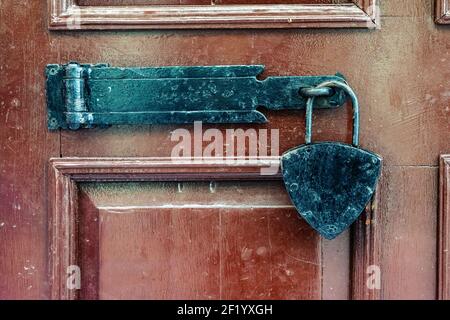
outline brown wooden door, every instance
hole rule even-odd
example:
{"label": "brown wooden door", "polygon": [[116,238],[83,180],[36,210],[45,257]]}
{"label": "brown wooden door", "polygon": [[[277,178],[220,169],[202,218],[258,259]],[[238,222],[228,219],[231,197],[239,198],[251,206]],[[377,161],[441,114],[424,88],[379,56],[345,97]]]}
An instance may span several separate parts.
{"label": "brown wooden door", "polygon": [[[436,245],[448,228],[438,228],[438,155],[449,152],[450,64],[450,38],[448,0],[339,0],[207,1],[79,0],[19,1],[5,0],[0,3],[0,299],[120,299],[124,298],[261,299],[391,299],[408,298],[431,299],[448,296],[448,281],[442,277],[442,251]],[[361,99],[361,145],[384,156],[383,176],[373,202],[352,229],[330,242],[319,237],[297,214],[289,200],[279,175],[269,177],[260,175],[261,162],[245,161],[237,166],[212,161],[196,165],[168,161],[174,145],[170,133],[179,127],[192,130],[192,126],[119,126],[71,131],[47,131],[44,69],[47,64],[71,61],[90,63],[104,62],[117,66],[265,64],[264,77],[275,75],[323,75],[342,72]],[[268,111],[269,124],[205,126],[223,131],[234,128],[279,129],[281,153],[304,142],[304,113],[296,111]],[[314,113],[314,139],[351,141],[351,108],[335,110],[319,110]],[[71,288],[72,281],[80,270],[81,289]]]}

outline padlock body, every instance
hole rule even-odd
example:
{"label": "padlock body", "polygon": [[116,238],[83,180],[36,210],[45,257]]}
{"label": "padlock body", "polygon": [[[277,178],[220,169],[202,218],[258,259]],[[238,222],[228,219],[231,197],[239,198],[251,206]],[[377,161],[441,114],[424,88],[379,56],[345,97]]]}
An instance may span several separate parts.
{"label": "padlock body", "polygon": [[302,217],[323,236],[328,239],[333,239],[347,229],[361,214],[373,195],[381,172],[382,158],[376,154],[344,143],[326,142],[303,145],[290,150],[284,154],[281,159],[283,178],[290,197],[293,203]]}

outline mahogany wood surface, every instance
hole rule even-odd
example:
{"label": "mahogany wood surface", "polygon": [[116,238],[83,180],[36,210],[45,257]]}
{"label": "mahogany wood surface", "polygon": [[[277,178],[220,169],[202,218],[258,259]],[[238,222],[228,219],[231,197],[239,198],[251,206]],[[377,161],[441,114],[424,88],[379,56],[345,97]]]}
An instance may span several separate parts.
{"label": "mahogany wood surface", "polygon": [[[448,232],[443,222],[446,194],[441,194],[441,210],[438,209],[440,154],[449,154],[450,74],[450,31],[447,25],[436,25],[435,0],[383,0],[380,4],[376,30],[336,28],[287,28],[286,24],[269,23],[259,29],[211,29],[211,24],[195,26],[209,30],[48,30],[59,27],[49,25],[52,9],[46,1],[5,0],[0,2],[0,237],[0,299],[95,298],[99,290],[98,273],[90,272],[92,278],[83,278],[87,293],[71,294],[53,283],[63,284],[61,265],[84,254],[91,258],[80,261],[83,269],[95,270],[99,263],[95,254],[99,242],[110,238],[111,231],[117,230],[120,217],[111,219],[109,229],[102,239],[94,224],[87,223],[91,217],[109,215],[96,204],[98,190],[105,190],[107,175],[121,175],[119,165],[110,165],[103,176],[100,172],[90,175],[82,167],[64,177],[64,170],[51,171],[50,158],[93,158],[97,161],[108,158],[168,157],[173,146],[169,133],[178,126],[119,126],[103,129],[49,132],[46,127],[46,113],[44,67],[50,63],[66,63],[72,60],[83,62],[105,62],[118,66],[265,64],[267,69],[261,78],[271,75],[313,75],[343,73],[360,98],[361,110],[361,146],[384,156],[383,176],[374,201],[351,232],[334,242],[326,242],[313,235],[305,253],[309,261],[317,258],[319,247],[322,257],[320,274],[315,267],[310,270],[311,280],[303,284],[310,290],[301,297],[316,298],[394,299],[410,298],[425,299],[448,298],[448,281],[444,245]],[[351,108],[314,111],[314,140],[330,140],[351,141]],[[304,142],[304,114],[300,111],[268,112],[270,123],[253,128],[280,129],[280,153]],[[49,239],[53,204],[63,191],[70,196],[79,195],[78,202],[62,201],[58,225],[64,224],[64,235]],[[367,267],[374,264],[381,268],[381,290],[367,289]],[[70,244],[75,251],[58,258],[59,265],[48,257],[55,254],[50,247],[51,240]],[[235,211],[229,225],[234,231],[227,241],[236,241],[233,252],[237,255],[239,225],[234,224],[240,213]],[[92,238],[93,248],[86,244],[79,247],[69,235],[98,234]],[[205,226],[213,227],[219,214],[215,211],[209,214]],[[287,213],[280,209],[269,213],[274,217]],[[151,218],[152,210],[135,214]],[[103,28],[100,22],[98,29],[118,28],[117,23]],[[97,187],[85,190],[85,183],[92,183]],[[251,233],[258,234],[263,228],[255,226]],[[72,219],[78,212],[83,212],[79,221]],[[321,21],[329,27],[343,25]],[[134,215],[125,224],[135,225]],[[309,233],[295,235],[302,241]],[[108,292],[117,292],[117,287],[108,287]],[[204,180],[218,175],[215,170]],[[223,125],[220,130],[238,127]],[[85,181],[78,180],[77,174],[86,177]],[[262,271],[267,266],[252,265]],[[162,219],[168,219],[168,213],[162,213]],[[302,252],[293,250],[295,258]],[[186,182],[193,177],[183,176]],[[105,267],[104,271],[116,272]],[[124,186],[117,190],[129,190]],[[139,29],[147,27],[132,25]]]}

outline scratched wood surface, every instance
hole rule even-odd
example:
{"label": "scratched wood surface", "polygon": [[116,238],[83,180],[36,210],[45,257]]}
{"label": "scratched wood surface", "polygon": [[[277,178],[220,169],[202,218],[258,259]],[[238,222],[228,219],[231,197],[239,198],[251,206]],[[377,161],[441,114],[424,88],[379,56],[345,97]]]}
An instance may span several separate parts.
{"label": "scratched wood surface", "polygon": [[[123,66],[239,64],[261,63],[266,65],[266,75],[328,74],[338,71],[343,72],[361,99],[361,145],[380,154],[385,158],[385,180],[380,186],[380,200],[374,214],[383,216],[381,258],[382,283],[381,298],[436,298],[437,234],[438,156],[450,150],[448,135],[450,128],[450,30],[448,26],[437,26],[434,22],[434,0],[384,0],[381,4],[381,30],[231,30],[95,32],[48,32],[47,27],[47,10],[45,1],[0,1],[0,123],[0,255],[0,298],[44,299],[50,297],[47,276],[47,222],[46,165],[50,157],[69,156],[168,156],[173,145],[170,139],[170,131],[176,128],[159,126],[119,127],[71,132],[46,132],[43,67],[49,63],[65,63],[70,60],[85,62],[105,62]],[[337,111],[317,111],[314,118],[315,140],[338,139],[350,142],[350,111],[342,109]],[[281,152],[303,142],[304,115],[300,112],[272,112],[269,116],[270,123],[262,128],[280,128]],[[111,229],[117,222],[111,221]],[[340,247],[331,250],[341,252]]]}
{"label": "scratched wood surface", "polygon": [[[97,246],[98,294],[99,299],[137,298],[142,299],[312,299],[321,299],[321,252],[317,234],[303,221],[299,220],[280,182],[228,182],[220,181],[213,184],[206,182],[124,183],[82,184],[80,188],[85,201],[94,205],[98,214],[98,230],[87,231],[80,240]],[[93,260],[88,250],[83,260]]]}

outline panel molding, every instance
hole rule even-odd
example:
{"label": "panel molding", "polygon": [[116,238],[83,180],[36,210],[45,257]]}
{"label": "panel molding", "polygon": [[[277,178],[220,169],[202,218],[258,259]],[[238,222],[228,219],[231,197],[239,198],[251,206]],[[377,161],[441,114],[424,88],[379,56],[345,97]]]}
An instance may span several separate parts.
{"label": "panel molding", "polygon": [[449,261],[449,255],[450,243],[449,244],[450,221],[450,155],[442,155],[440,158],[440,181],[439,186],[440,198],[438,226],[438,300],[450,300],[450,277],[449,270],[450,266]]}
{"label": "panel molding", "polygon": [[59,158],[51,159],[49,165],[49,184],[48,188],[49,210],[49,271],[50,293],[51,299],[73,300],[78,299],[78,290],[67,289],[67,267],[74,265],[80,265],[78,250],[78,236],[79,231],[78,222],[78,182],[125,181],[201,181],[214,179],[235,180],[269,180],[280,179],[281,175],[261,175],[261,169],[270,165],[279,166],[279,158],[268,157],[252,160],[231,159],[227,161],[222,161],[215,159],[203,159],[199,161],[173,161],[169,158]]}
{"label": "panel molding", "polygon": [[[351,252],[352,257],[351,268],[352,278],[351,287],[352,300],[382,300],[382,288],[378,289],[370,289],[367,284],[368,276],[368,266],[381,266],[381,245],[382,239],[381,228],[377,226],[382,226],[382,217],[378,213],[377,207],[380,202],[380,188],[379,186],[373,199],[367,206],[360,218],[356,221],[352,229]],[[379,184],[381,186],[383,178]]]}
{"label": "panel molding", "polygon": [[[50,160],[48,172],[49,179],[48,192],[49,267],[50,299],[74,300],[79,298],[79,290],[71,290],[67,288],[67,267],[73,265],[80,265],[79,242],[78,191],[78,182],[133,181],[207,181],[219,179],[224,180],[282,180],[281,174],[273,175],[261,175],[261,169],[270,166],[280,166],[280,157],[266,157],[268,158],[219,160],[214,158],[197,161],[173,161],[169,158],[55,158]],[[356,224],[353,229],[352,238],[352,250],[351,299],[378,299],[379,296],[367,292],[366,281],[366,273],[367,263],[371,264],[378,259],[377,240],[376,223],[366,223],[374,219],[366,212]]]}
{"label": "panel molding", "polygon": [[265,4],[243,5],[184,5],[172,6],[168,5],[160,6],[155,5],[127,6],[78,6],[76,0],[48,0],[49,16],[49,29],[54,30],[100,29],[183,29],[216,28],[376,28],[378,24],[379,11],[378,0],[353,0],[353,3],[316,5],[312,4],[285,4],[269,5]]}
{"label": "panel molding", "polygon": [[441,24],[450,24],[450,0],[435,0],[435,12],[436,10],[435,19],[436,23]]}

